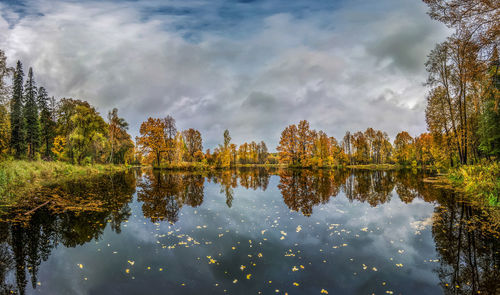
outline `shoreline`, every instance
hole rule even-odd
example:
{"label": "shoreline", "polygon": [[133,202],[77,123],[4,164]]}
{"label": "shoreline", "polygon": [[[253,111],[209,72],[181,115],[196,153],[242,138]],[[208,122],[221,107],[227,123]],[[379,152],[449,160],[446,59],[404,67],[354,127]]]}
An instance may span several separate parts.
{"label": "shoreline", "polygon": [[79,178],[83,179],[111,173],[123,172],[129,168],[125,165],[105,164],[97,164],[84,166],[58,161],[44,161],[8,160],[0,163],[0,207],[9,207],[17,203],[23,195],[31,194],[44,187]]}

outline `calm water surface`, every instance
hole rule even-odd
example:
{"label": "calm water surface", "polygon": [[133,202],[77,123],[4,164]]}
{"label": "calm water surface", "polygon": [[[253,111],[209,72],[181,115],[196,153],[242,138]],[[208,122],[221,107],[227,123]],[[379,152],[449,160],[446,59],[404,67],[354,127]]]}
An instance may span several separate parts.
{"label": "calm water surface", "polygon": [[253,169],[221,172],[210,174],[130,170],[130,172],[83,182],[72,182],[50,189],[52,194],[86,202],[92,199],[93,210],[83,210],[77,206],[46,205],[27,216],[21,214],[0,222],[0,293],[45,294],[408,294],[499,294],[500,278],[499,235],[486,219],[485,210],[456,201],[460,197],[422,181],[423,175],[410,172],[383,172],[355,171],[351,172],[271,171]]}

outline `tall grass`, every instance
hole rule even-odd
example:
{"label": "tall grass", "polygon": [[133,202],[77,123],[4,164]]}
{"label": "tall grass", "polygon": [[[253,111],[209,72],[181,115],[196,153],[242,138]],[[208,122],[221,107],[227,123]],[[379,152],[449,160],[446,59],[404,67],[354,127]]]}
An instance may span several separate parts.
{"label": "tall grass", "polygon": [[39,161],[10,160],[8,161],[0,162],[0,203],[9,204],[13,203],[19,196],[43,186],[76,177],[88,176],[102,173],[123,170],[125,166],[108,165],[79,166],[57,161],[53,162]]}
{"label": "tall grass", "polygon": [[500,163],[496,162],[494,163],[475,165],[471,165],[463,166],[453,171],[449,174],[449,178],[454,186],[459,188],[467,194],[479,200],[485,200],[491,205],[500,206]]}

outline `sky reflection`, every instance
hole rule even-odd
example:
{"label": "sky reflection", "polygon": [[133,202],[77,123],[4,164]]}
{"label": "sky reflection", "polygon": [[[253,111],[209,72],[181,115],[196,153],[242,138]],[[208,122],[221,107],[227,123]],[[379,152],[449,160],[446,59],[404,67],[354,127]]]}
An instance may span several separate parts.
{"label": "sky reflection", "polygon": [[[26,294],[140,294],[146,293],[213,294],[334,294],[441,294],[452,282],[437,274],[447,266],[441,260],[442,253],[436,251],[437,243],[443,248],[453,248],[454,240],[434,240],[437,231],[436,214],[442,213],[439,193],[412,177],[396,172],[359,172],[355,173],[311,172],[289,172],[272,175],[265,171],[218,172],[206,175],[148,172],[135,180],[132,175],[113,180],[115,187],[125,195],[137,184],[131,202],[123,199],[121,208],[116,204],[111,212],[50,213],[47,208],[37,212],[27,228],[12,224],[4,226],[8,235],[2,239],[3,258],[11,256],[11,269],[3,268],[4,277],[2,289],[23,291],[22,265],[26,264],[28,273],[34,268],[36,276],[32,284],[30,274],[26,278]],[[42,233],[36,242],[20,244],[21,238],[33,240],[33,232]],[[120,190],[120,179],[128,189]],[[399,196],[398,192],[412,192]],[[478,253],[479,261],[485,255]],[[467,285],[466,281],[454,283]]]}

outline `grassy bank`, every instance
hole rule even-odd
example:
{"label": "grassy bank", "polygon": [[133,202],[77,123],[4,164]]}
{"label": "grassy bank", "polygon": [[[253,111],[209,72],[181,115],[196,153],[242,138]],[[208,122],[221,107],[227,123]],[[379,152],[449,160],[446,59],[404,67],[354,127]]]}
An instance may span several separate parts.
{"label": "grassy bank", "polygon": [[348,165],[345,167],[349,168],[358,169],[377,170],[391,170],[402,169],[406,167],[396,164],[367,164],[365,165]]}
{"label": "grassy bank", "polygon": [[454,188],[463,192],[475,200],[489,203],[491,205],[500,206],[500,163],[489,163],[491,164],[473,165],[467,165],[453,170],[448,174],[448,178]]}
{"label": "grassy bank", "polygon": [[83,166],[73,165],[65,162],[27,161],[18,160],[14,161],[8,161],[0,162],[0,205],[4,206],[14,204],[19,197],[30,193],[44,186],[76,178],[95,176],[95,175],[122,171],[127,168],[122,165],[105,165],[99,164],[88,166]]}

